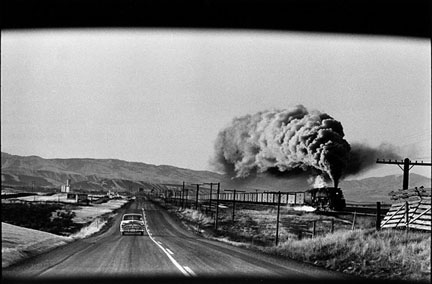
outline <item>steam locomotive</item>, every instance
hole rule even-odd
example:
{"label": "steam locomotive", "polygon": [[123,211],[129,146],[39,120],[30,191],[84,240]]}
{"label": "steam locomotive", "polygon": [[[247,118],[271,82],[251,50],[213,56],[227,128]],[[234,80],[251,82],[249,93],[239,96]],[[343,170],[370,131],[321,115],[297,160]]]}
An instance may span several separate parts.
{"label": "steam locomotive", "polygon": [[306,191],[304,197],[304,203],[317,209],[318,210],[326,211],[330,210],[339,211],[345,209],[346,203],[341,189],[336,187],[322,187],[320,188],[313,188]]}

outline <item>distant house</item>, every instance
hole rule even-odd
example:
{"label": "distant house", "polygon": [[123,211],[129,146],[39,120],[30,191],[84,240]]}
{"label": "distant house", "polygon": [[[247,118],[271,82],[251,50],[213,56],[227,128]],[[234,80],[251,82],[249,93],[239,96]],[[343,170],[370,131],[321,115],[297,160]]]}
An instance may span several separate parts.
{"label": "distant house", "polygon": [[118,198],[121,196],[116,192],[111,192],[111,190],[109,190],[107,194],[108,198],[112,199],[113,198]]}
{"label": "distant house", "polygon": [[76,203],[89,203],[89,198],[87,193],[70,193],[70,191],[67,195],[67,199],[74,199]]}

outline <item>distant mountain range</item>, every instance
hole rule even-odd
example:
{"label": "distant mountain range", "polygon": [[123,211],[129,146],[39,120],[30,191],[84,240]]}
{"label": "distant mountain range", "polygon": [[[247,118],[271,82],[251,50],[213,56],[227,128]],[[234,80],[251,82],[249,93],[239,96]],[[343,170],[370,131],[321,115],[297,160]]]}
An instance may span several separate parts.
{"label": "distant mountain range", "polygon": [[[146,187],[157,184],[180,184],[184,181],[188,184],[210,182],[221,182],[221,189],[238,189],[251,191],[260,190],[283,191],[303,191],[311,187],[307,177],[303,176],[297,176],[289,178],[285,178],[262,174],[243,180],[234,180],[227,176],[208,171],[198,171],[165,165],[156,166],[156,165],[112,159],[90,159],[86,158],[62,159],[46,159],[36,156],[19,156],[1,152],[1,177],[2,187],[8,186],[15,187],[59,187],[66,183],[67,178],[71,180],[72,188],[90,190],[110,190],[123,191],[136,190],[140,187]],[[349,180],[341,181],[339,186],[343,189],[346,200],[367,202],[380,201],[389,202],[388,192],[402,187],[402,175],[391,175],[391,176],[367,178],[360,180]],[[431,187],[431,179],[417,174],[410,174],[410,187],[418,186]]]}

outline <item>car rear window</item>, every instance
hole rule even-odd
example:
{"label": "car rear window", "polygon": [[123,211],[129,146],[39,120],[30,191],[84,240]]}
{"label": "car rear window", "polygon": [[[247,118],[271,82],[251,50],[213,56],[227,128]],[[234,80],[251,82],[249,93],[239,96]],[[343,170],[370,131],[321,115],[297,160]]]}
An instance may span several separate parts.
{"label": "car rear window", "polygon": [[142,220],[142,216],[140,215],[125,215],[123,218],[123,220]]}

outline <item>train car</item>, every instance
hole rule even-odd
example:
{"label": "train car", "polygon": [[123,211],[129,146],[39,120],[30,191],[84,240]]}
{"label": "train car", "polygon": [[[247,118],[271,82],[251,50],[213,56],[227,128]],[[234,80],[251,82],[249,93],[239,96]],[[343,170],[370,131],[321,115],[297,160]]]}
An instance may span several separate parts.
{"label": "train car", "polygon": [[313,188],[306,191],[304,198],[304,203],[317,209],[326,211],[330,210],[339,211],[345,208],[346,204],[341,188],[331,187],[322,187],[320,188]]}

